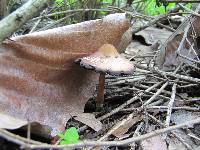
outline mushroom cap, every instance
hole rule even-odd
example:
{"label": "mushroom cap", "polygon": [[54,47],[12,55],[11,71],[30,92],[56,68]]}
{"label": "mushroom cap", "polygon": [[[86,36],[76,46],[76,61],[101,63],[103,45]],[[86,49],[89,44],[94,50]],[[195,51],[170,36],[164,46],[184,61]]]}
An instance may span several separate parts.
{"label": "mushroom cap", "polygon": [[84,68],[94,70],[98,72],[103,72],[112,75],[118,76],[129,75],[133,74],[133,73],[135,69],[133,64],[128,60],[123,57],[118,53],[116,48],[113,45],[109,44],[104,44],[103,46],[98,49],[98,51],[86,57],[80,58],[78,58],[75,62]]}

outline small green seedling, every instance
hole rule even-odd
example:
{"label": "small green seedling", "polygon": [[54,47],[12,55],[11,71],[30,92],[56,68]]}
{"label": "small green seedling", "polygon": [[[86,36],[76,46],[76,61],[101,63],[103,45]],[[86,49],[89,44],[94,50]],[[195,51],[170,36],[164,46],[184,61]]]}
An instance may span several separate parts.
{"label": "small green seedling", "polygon": [[59,144],[62,145],[70,144],[74,144],[79,142],[79,135],[77,129],[74,127],[72,127],[68,129],[64,132],[66,133],[59,133],[58,136],[62,139]]}

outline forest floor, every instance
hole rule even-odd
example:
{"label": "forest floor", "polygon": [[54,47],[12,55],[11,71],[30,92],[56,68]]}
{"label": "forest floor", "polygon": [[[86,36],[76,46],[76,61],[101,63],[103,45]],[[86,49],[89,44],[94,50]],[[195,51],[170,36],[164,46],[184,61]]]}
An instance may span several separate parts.
{"label": "forest floor", "polygon": [[[200,36],[199,27],[200,20],[193,16],[186,18],[179,16],[180,19],[186,19],[183,21],[177,22],[172,19],[171,22],[172,27],[164,28],[157,24],[159,19],[153,21],[140,28],[139,32],[135,31],[139,29],[133,29],[133,38],[131,43],[122,55],[131,61],[137,67],[134,75],[124,77],[106,76],[105,95],[105,100],[103,109],[99,111],[95,111],[95,97],[93,97],[85,104],[85,113],[93,113],[98,120],[102,122],[102,128],[98,133],[72,118],[68,121],[67,128],[72,126],[78,128],[80,139],[88,139],[96,141],[116,141],[112,145],[122,144],[119,146],[104,146],[105,149],[141,149],[145,150],[158,149],[162,150],[185,149],[199,149],[200,145],[200,124],[194,124],[194,121],[200,117],[200,82],[199,73],[198,42]],[[0,137],[0,149],[5,150],[16,150],[21,147]],[[38,135],[31,134],[31,139],[43,142],[51,143],[52,139],[42,137]],[[10,132],[23,137],[27,137],[27,132],[23,129],[19,129]],[[25,32],[26,26],[17,32]],[[129,143],[124,146],[123,140],[128,141],[130,139]],[[141,25],[139,21],[134,23],[134,26]],[[100,147],[91,146],[91,149],[100,149]],[[140,141],[136,138],[141,136]],[[170,26],[167,22],[165,26]],[[191,37],[190,34],[196,34]],[[148,135],[144,138],[142,135]],[[177,26],[172,29],[173,25]],[[179,127],[176,125],[183,125]],[[181,25],[177,28],[180,23]]]}

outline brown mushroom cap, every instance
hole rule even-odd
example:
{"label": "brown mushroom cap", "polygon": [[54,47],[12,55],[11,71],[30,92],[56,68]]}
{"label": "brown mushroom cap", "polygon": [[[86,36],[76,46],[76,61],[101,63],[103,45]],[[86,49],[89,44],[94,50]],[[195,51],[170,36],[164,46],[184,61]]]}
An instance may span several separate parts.
{"label": "brown mushroom cap", "polygon": [[134,65],[128,60],[124,58],[119,54],[114,46],[110,44],[105,44],[101,47],[100,47],[98,51],[89,56],[77,59],[75,62],[79,64],[83,67],[89,69],[94,70],[98,72],[103,72],[109,74],[118,76],[129,75],[133,74],[134,70]]}

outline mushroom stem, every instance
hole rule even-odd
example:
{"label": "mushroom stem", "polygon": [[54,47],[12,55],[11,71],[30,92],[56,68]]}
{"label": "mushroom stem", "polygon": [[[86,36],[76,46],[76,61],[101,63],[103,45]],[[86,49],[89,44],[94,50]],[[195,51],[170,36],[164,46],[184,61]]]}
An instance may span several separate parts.
{"label": "mushroom stem", "polygon": [[105,86],[104,88],[105,84],[105,73],[100,73],[99,79],[98,92],[96,101],[97,107],[98,108],[102,108],[103,107],[104,97],[104,90]]}

